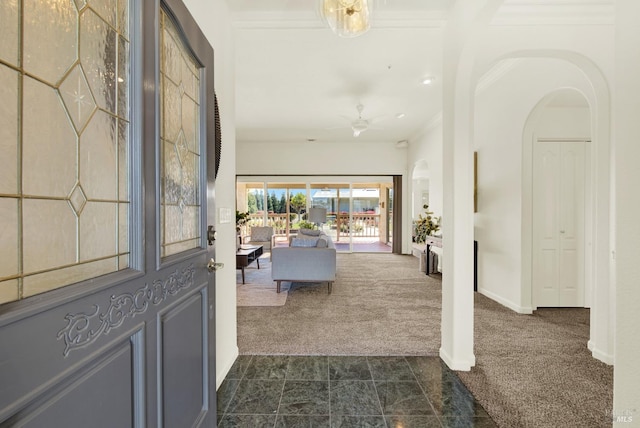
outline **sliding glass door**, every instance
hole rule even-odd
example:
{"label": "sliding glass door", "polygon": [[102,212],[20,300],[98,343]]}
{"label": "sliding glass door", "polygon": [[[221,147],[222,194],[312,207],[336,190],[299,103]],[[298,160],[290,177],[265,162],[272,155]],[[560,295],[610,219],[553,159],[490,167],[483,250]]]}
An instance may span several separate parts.
{"label": "sliding glass door", "polygon": [[[273,227],[276,238],[276,245],[287,245],[290,235],[296,235],[300,227],[318,227],[333,239],[339,252],[391,252],[391,246],[393,207],[389,196],[393,191],[392,181],[352,182],[269,182],[243,182],[239,180],[237,185],[238,205],[239,212],[249,211],[248,227],[265,224]],[[326,217],[322,219],[312,218],[311,208],[326,208]]]}

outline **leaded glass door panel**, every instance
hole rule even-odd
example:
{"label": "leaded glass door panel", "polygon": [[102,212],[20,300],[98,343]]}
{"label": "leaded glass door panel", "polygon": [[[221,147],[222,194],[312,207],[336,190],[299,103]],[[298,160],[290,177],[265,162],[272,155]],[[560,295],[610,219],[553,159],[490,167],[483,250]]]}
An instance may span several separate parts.
{"label": "leaded glass door panel", "polygon": [[213,223],[214,201],[206,197],[212,186],[214,127],[209,119],[213,112],[213,50],[180,0],[162,2],[123,0],[2,0],[0,9],[0,197],[0,426],[156,427],[212,426],[215,422],[214,343],[214,275],[207,271],[207,261],[214,256],[214,245],[206,240],[206,223]]}

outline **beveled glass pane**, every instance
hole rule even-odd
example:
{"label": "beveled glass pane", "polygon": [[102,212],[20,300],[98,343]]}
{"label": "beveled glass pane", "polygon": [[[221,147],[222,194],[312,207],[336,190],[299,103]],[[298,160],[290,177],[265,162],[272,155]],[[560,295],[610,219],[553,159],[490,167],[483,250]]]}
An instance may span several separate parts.
{"label": "beveled glass pane", "polygon": [[76,216],[67,201],[59,200],[25,199],[23,203],[23,257],[24,273],[27,274],[72,264],[76,262],[77,236]]}
{"label": "beveled glass pane", "polygon": [[116,112],[116,74],[117,34],[110,26],[90,9],[85,9],[80,18],[80,59],[98,106],[114,113]]}
{"label": "beveled glass pane", "polygon": [[82,68],[79,65],[74,67],[61,84],[59,91],[65,106],[75,126],[75,129],[79,132],[83,129],[96,107],[93,97],[91,93]]}
{"label": "beveled glass pane", "polygon": [[117,200],[117,184],[118,176],[116,147],[118,147],[116,121],[114,117],[102,111],[98,111],[92,118],[82,135],[80,139],[80,182],[86,194],[89,199]]}
{"label": "beveled glass pane", "polygon": [[187,152],[183,163],[182,172],[182,185],[181,194],[185,204],[194,206],[199,204],[199,184],[198,180],[200,175],[199,172],[199,165],[200,157],[190,152]]}
{"label": "beveled glass pane", "polygon": [[200,239],[192,239],[173,244],[167,245],[163,248],[163,257],[175,254],[198,247],[200,244]]}
{"label": "beveled glass pane", "polygon": [[129,266],[129,244],[130,95],[129,0],[88,0],[33,0],[0,0],[0,60],[16,65],[20,40],[22,35],[24,70],[16,71],[0,63],[0,195],[0,278],[12,278],[0,284],[0,303],[22,298],[125,268]]}
{"label": "beveled glass pane", "polygon": [[117,11],[116,6],[116,0],[88,0],[87,2],[90,7],[96,11],[101,18],[112,26],[116,28],[116,15]]}
{"label": "beveled glass pane", "polygon": [[118,22],[118,26],[117,27],[120,34],[127,39],[129,39],[129,0],[118,0],[118,14],[117,18]]}
{"label": "beveled glass pane", "polygon": [[18,65],[18,61],[19,19],[18,0],[2,0],[0,3],[0,59],[1,59],[13,65]]}
{"label": "beveled glass pane", "polygon": [[119,229],[118,248],[118,254],[129,253],[129,203],[120,203],[119,206],[118,231]]}
{"label": "beveled glass pane", "polygon": [[161,257],[200,246],[200,220],[201,210],[199,194],[201,177],[200,164],[200,137],[198,128],[200,111],[200,107],[194,99],[199,91],[198,66],[188,50],[183,44],[181,36],[169,18],[163,12],[161,22],[165,25],[162,29],[163,47],[161,58],[162,89],[161,94],[162,103],[161,126],[162,150],[161,173],[162,177],[161,242]]}
{"label": "beveled glass pane", "polygon": [[118,214],[116,203],[98,202],[88,202],[85,208],[79,218],[79,232],[80,262],[89,261],[100,258],[116,255],[116,243],[118,242],[119,234],[117,223]]}
{"label": "beveled glass pane", "polygon": [[18,300],[19,296],[19,283],[17,279],[11,279],[13,280],[0,281],[0,304],[13,301]]}
{"label": "beveled glass pane", "polygon": [[129,123],[119,118],[118,123],[118,201],[129,201]]}
{"label": "beveled glass pane", "polygon": [[179,207],[176,205],[166,205],[165,208],[165,239],[167,243],[172,243],[181,241],[182,235],[182,214]]}
{"label": "beveled glass pane", "polygon": [[0,193],[7,194],[17,194],[18,190],[18,110],[19,106],[18,99],[18,73],[1,64],[0,66],[0,101],[0,142]]}
{"label": "beveled glass pane", "polygon": [[200,221],[199,212],[199,207],[195,206],[187,206],[183,208],[182,217],[183,218],[182,225],[182,239],[191,239],[198,238],[200,235],[199,231],[200,229],[199,219]]}
{"label": "beveled glass pane", "polygon": [[71,67],[77,59],[77,24],[78,14],[74,3],[70,1],[60,1],[24,0],[23,36],[24,52],[23,61],[25,70],[52,84],[56,84]]}
{"label": "beveled glass pane", "polygon": [[121,270],[130,267],[130,258],[129,254],[125,254],[118,257],[118,269]]}
{"label": "beveled glass pane", "polygon": [[181,82],[182,56],[181,50],[173,36],[174,35],[179,37],[170,19],[166,18],[164,21],[167,26],[163,34],[163,66],[162,68],[165,75],[177,85]]}
{"label": "beveled glass pane", "polygon": [[164,108],[162,117],[163,137],[172,142],[176,142],[181,126],[181,98],[179,92],[178,87],[168,79],[164,79],[163,93],[162,95]]}
{"label": "beveled glass pane", "polygon": [[129,87],[130,65],[130,59],[129,44],[123,37],[118,37],[118,70],[117,85],[118,89],[117,93],[118,99],[118,115],[122,118],[128,118],[129,114]]}
{"label": "beveled glass pane", "polygon": [[15,276],[19,274],[19,261],[18,259],[19,237],[18,233],[19,229],[18,202],[18,198],[10,198],[0,197],[0,234],[0,278]]}
{"label": "beveled glass pane", "polygon": [[23,279],[23,297],[27,297],[48,291],[81,281],[107,274],[118,270],[117,257],[87,263],[75,265],[44,273],[27,276]]}
{"label": "beveled glass pane", "polygon": [[200,139],[197,139],[196,118],[198,110],[198,107],[192,99],[187,96],[182,96],[182,127],[187,144],[188,149],[195,153],[196,142]]}
{"label": "beveled glass pane", "polygon": [[164,165],[163,180],[164,184],[163,191],[163,202],[166,204],[177,204],[180,198],[180,194],[182,182],[182,168],[178,158],[177,150],[175,145],[166,141],[164,144]]}
{"label": "beveled glass pane", "polygon": [[23,97],[24,111],[29,113],[23,116],[22,173],[23,192],[27,195],[55,197],[67,197],[72,191],[76,181],[77,143],[76,134],[72,124],[68,118],[60,98],[55,90],[31,78],[24,77],[23,86]]}

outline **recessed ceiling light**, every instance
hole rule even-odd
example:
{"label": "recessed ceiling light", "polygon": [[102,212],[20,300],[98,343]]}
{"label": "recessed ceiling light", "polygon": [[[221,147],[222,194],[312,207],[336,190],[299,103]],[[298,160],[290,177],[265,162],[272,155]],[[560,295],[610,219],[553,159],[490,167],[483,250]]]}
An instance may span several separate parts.
{"label": "recessed ceiling light", "polygon": [[403,113],[398,113],[397,115],[396,113],[396,118],[399,119],[404,118],[405,116],[405,114]]}
{"label": "recessed ceiling light", "polygon": [[428,85],[432,84],[435,79],[435,78],[430,76],[428,77],[427,77],[422,80],[422,84],[427,85]]}

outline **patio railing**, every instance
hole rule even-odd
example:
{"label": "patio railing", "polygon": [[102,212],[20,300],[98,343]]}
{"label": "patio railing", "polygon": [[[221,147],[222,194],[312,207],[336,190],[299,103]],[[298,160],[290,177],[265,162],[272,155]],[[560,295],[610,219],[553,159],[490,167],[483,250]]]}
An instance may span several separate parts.
{"label": "patio railing", "polygon": [[[380,214],[353,213],[350,221],[349,214],[343,213],[338,214],[329,212],[327,215],[327,221],[325,224],[338,238],[341,236],[349,236],[350,232],[355,237],[379,237],[379,228]],[[274,234],[279,235],[285,235],[287,232],[287,213],[278,214],[274,213],[269,213],[267,217],[267,225],[274,227]],[[247,223],[248,228],[263,225],[263,215],[260,213],[249,215]],[[297,214],[293,213],[289,215],[289,232],[294,231],[294,227],[300,217]]]}

